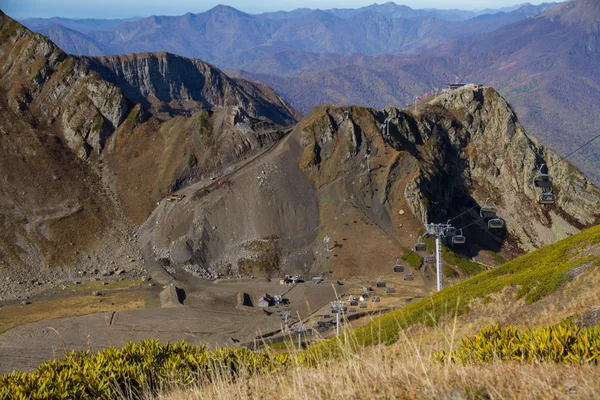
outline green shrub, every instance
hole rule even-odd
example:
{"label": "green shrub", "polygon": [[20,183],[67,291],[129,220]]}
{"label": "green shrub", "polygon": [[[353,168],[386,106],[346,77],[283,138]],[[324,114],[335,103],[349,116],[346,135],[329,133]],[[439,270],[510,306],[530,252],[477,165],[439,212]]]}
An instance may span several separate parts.
{"label": "green shrub", "polygon": [[449,264],[457,266],[464,274],[468,276],[472,276],[480,273],[486,270],[481,264],[472,261],[463,256],[457,254],[445,246],[442,246],[442,259]]}
{"label": "green shrub", "polygon": [[483,329],[471,338],[463,339],[461,348],[452,352],[441,351],[434,356],[442,362],[459,362],[464,364],[489,362],[497,360],[512,360],[528,362],[546,362],[550,361],[568,364],[577,363],[591,363],[598,364],[600,360],[600,326],[589,328],[579,328],[571,322],[566,322],[553,326],[547,326],[521,332],[517,328],[510,326],[501,329],[498,325],[493,325]]}
{"label": "green shrub", "polygon": [[88,352],[72,352],[67,354],[64,360],[46,362],[31,373],[14,372],[0,377],[0,399],[18,398],[29,399],[75,399],[116,398],[120,394],[131,393],[136,398],[147,392],[155,392],[161,385],[170,384],[182,386],[191,385],[201,380],[210,380],[220,374],[227,375],[233,379],[242,370],[252,373],[263,372],[273,372],[290,364],[292,360],[288,354],[255,353],[248,349],[234,349],[220,348],[210,351],[204,346],[191,346],[184,342],[161,345],[155,340],[146,340],[138,344],[127,343],[121,350],[111,347],[92,355]]}

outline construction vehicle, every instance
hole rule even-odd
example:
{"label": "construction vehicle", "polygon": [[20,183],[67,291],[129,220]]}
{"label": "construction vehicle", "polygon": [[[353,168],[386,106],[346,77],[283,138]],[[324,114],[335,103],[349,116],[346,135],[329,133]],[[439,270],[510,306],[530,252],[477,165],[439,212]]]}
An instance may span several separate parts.
{"label": "construction vehicle", "polygon": [[169,202],[176,201],[180,201],[186,196],[174,194],[168,194],[166,198]]}

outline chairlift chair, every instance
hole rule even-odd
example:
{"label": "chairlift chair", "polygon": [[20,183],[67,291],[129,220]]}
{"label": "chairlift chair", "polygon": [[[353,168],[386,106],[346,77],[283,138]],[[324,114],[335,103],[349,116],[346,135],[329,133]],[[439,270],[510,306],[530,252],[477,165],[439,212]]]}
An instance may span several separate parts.
{"label": "chairlift chair", "polygon": [[415,245],[415,251],[419,252],[422,251],[426,251],[427,249],[427,245],[421,240],[421,236],[419,236],[419,237],[416,244]]}
{"label": "chairlift chair", "polygon": [[466,238],[462,233],[462,228],[457,235],[452,237],[452,243],[453,245],[460,244],[465,244],[466,242]]}
{"label": "chairlift chair", "polygon": [[496,217],[497,218],[493,218],[488,221],[488,229],[503,229],[505,225],[504,221],[500,218]]}
{"label": "chairlift chair", "polygon": [[496,207],[492,205],[488,205],[486,200],[485,204],[481,207],[480,212],[480,217],[483,218],[494,218],[497,216],[496,213]]}
{"label": "chairlift chair", "polygon": [[533,182],[534,187],[543,188],[551,188],[552,186],[552,180],[551,176],[547,173],[547,168],[545,164],[543,164],[540,168],[538,174],[534,177]]}
{"label": "chairlift chair", "polygon": [[538,202],[539,204],[546,205],[551,205],[556,203],[556,198],[555,194],[551,191],[547,191],[549,192],[542,192],[539,197]]}
{"label": "chairlift chair", "polygon": [[456,235],[457,231],[457,230],[455,227],[451,226],[446,228],[445,228],[443,232],[444,236],[448,237],[452,237]]}
{"label": "chairlift chair", "polygon": [[436,256],[433,254],[432,254],[424,257],[424,261],[429,264],[437,262],[436,261]]}
{"label": "chairlift chair", "polygon": [[414,281],[414,275],[412,271],[409,272],[405,274],[404,275],[404,280],[409,281]]}
{"label": "chairlift chair", "polygon": [[393,272],[404,272],[404,267],[397,261],[393,268]]}

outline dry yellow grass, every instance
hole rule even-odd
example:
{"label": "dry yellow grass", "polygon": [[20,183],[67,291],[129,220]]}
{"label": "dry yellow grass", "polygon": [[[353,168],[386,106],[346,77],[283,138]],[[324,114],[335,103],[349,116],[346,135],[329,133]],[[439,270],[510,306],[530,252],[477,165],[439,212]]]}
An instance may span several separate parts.
{"label": "dry yellow grass", "polygon": [[535,303],[529,304],[522,299],[516,300],[517,287],[508,288],[485,299],[476,299],[469,305],[470,311],[456,318],[447,318],[433,327],[417,324],[401,332],[398,342],[390,346],[363,347],[354,354],[348,345],[341,358],[327,362],[314,368],[298,367],[276,374],[252,376],[243,374],[236,382],[217,376],[212,383],[205,383],[193,389],[168,391],[156,398],[163,400],[220,399],[256,399],[260,398],[283,399],[404,399],[553,399],[572,398],[591,399],[600,398],[600,366],[588,365],[565,365],[553,363],[536,364],[500,361],[482,365],[444,365],[432,359],[436,351],[456,349],[464,336],[471,336],[485,326],[496,322],[502,325],[515,324],[520,327],[531,327],[556,323],[600,305],[600,268],[591,266],[555,292]]}
{"label": "dry yellow grass", "polygon": [[[339,360],[313,368],[299,367],[273,375],[243,376],[235,382],[217,377],[213,382],[202,385],[194,389],[176,390],[156,397],[162,400],[225,399],[400,399],[531,399],[600,398],[600,367],[588,365],[569,366],[551,363],[538,365],[501,362],[484,365],[464,366],[444,365],[432,360],[431,355],[436,348],[445,347],[446,343],[425,341],[423,337],[406,337],[397,344],[389,347],[379,346],[363,349],[357,354],[349,352]],[[452,341],[451,332],[439,328],[434,336]]]}
{"label": "dry yellow grass", "polygon": [[144,291],[134,291],[132,292],[125,292],[109,293],[100,297],[90,295],[61,298],[40,301],[27,305],[17,305],[0,308],[0,333],[17,326],[39,321],[44,320],[78,316],[102,312],[131,310],[144,308],[149,298],[149,293]]}

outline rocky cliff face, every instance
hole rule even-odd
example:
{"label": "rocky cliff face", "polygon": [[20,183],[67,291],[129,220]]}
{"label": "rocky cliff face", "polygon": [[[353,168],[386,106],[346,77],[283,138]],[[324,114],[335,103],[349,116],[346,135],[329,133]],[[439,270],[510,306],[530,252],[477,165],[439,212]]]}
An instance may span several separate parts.
{"label": "rocky cliff face", "polygon": [[270,88],[265,85],[253,83],[240,79],[232,79],[211,65],[197,59],[190,59],[167,53],[143,53],[130,55],[92,58],[83,58],[90,68],[96,71],[105,79],[123,88],[128,98],[149,108],[157,115],[165,113],[169,115],[189,115],[204,109],[215,107],[241,107],[254,118],[265,117],[277,124],[288,125],[295,123],[299,118],[298,114]]}
{"label": "rocky cliff face", "polygon": [[[422,107],[417,114],[392,108],[380,111],[358,108],[329,107],[313,112],[297,127],[296,132],[305,147],[301,166],[316,186],[325,188],[329,185],[345,185],[346,196],[387,231],[393,232],[395,215],[409,210],[418,221],[444,222],[479,204],[495,204],[498,208],[498,213],[507,223],[507,232],[489,233],[476,208],[452,221],[458,227],[469,226],[464,232],[481,246],[497,250],[502,247],[515,253],[551,243],[599,221],[600,191],[579,171],[552,151],[541,146],[525,133],[512,109],[496,91],[490,88],[468,87],[448,93],[441,94]],[[556,206],[537,205],[538,192],[532,186],[533,178],[542,164],[549,166],[558,200]],[[481,237],[491,240],[484,246]]]}
{"label": "rocky cliff face", "polygon": [[86,73],[85,69],[40,35],[33,34],[0,13],[0,172],[0,293],[0,298],[10,297],[38,287],[49,281],[63,279],[73,274],[75,270],[63,270],[63,267],[82,266],[106,260],[101,251],[123,239],[123,226],[118,222],[115,207],[110,198],[103,190],[99,176],[94,172],[91,164],[83,161],[94,149],[96,156],[117,124],[121,122],[128,109],[128,103],[117,88]]}
{"label": "rocky cliff face", "polygon": [[0,53],[0,87],[6,95],[9,108],[34,127],[62,132],[69,146],[83,158],[87,158],[94,149],[99,152],[112,132],[124,119],[130,108],[130,104],[118,87],[99,78],[97,74],[89,71],[83,64],[68,56],[43,36],[32,33],[5,15],[0,13],[0,25],[2,41]]}

